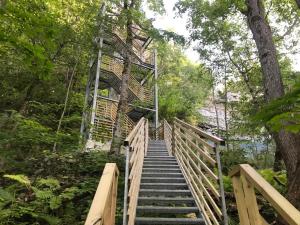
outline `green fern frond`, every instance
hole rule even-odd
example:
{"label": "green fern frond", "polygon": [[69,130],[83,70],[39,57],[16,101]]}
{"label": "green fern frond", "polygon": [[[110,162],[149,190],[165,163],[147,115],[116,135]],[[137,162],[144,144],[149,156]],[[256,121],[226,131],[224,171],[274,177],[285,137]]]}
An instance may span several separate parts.
{"label": "green fern frond", "polygon": [[46,178],[48,179],[41,178],[43,179],[39,179],[37,183],[39,187],[44,186],[45,186],[52,190],[56,190],[60,188],[60,184],[58,180],[53,178]]}
{"label": "green fern frond", "polygon": [[26,186],[27,189],[31,189],[31,183],[28,177],[24,175],[21,174],[17,175],[7,175],[9,174],[3,176],[3,177],[13,180],[14,180],[23,185]]}

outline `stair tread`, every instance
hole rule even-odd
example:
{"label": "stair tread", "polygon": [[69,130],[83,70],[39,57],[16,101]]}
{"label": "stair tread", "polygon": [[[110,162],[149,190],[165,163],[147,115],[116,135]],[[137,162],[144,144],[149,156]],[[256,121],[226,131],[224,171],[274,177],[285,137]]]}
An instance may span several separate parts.
{"label": "stair tread", "polygon": [[190,197],[140,197],[137,199],[142,200],[152,200],[167,201],[194,201],[194,199]]}
{"label": "stair tread", "polygon": [[167,218],[149,217],[136,217],[136,223],[139,224],[160,224],[178,225],[187,224],[205,224],[205,223],[204,219],[200,218]]}
{"label": "stair tread", "polygon": [[196,207],[186,207],[162,206],[137,206],[137,212],[141,212],[156,213],[167,213],[165,214],[173,213],[177,214],[194,213],[199,212],[199,209]]}

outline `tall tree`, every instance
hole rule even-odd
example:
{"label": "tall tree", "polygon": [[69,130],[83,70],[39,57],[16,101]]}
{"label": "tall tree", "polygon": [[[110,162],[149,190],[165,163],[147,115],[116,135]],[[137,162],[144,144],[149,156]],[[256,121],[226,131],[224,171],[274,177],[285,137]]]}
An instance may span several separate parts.
{"label": "tall tree", "polygon": [[[129,78],[131,73],[132,61],[131,55],[133,43],[134,39],[144,38],[137,35],[134,35],[133,28],[135,24],[144,29],[145,16],[142,10],[142,0],[121,0],[123,1],[118,1],[122,6],[120,14],[123,15],[122,19],[125,20],[126,34],[126,42],[128,49],[124,58],[124,66],[122,74],[122,80],[120,90],[120,97],[118,105],[116,120],[113,131],[113,135],[111,147],[110,152],[114,154],[119,154],[122,143],[122,135],[124,127],[123,127],[128,105],[128,90]],[[161,0],[149,0],[147,2],[150,8],[154,10],[159,12],[163,12],[162,8],[163,5]]]}
{"label": "tall tree", "polygon": [[[262,70],[265,101],[268,103],[284,96],[284,89],[279,65],[277,57],[276,49],[274,44],[271,30],[265,16],[264,2],[261,0],[246,0],[247,10],[245,13],[250,28],[258,50],[260,62]],[[279,148],[287,170],[288,184],[288,188],[287,197],[291,203],[300,210],[300,138],[299,134],[290,133],[282,129],[278,132],[273,133],[276,143]]]}
{"label": "tall tree", "polygon": [[[131,71],[131,64],[132,62],[130,53],[127,51],[126,55],[124,59],[124,66],[122,74],[122,80],[120,90],[120,97],[118,105],[116,120],[115,125],[113,131],[113,137],[110,152],[115,154],[119,154],[121,143],[122,145],[122,132],[126,113],[128,105],[128,84]],[[133,21],[133,10],[139,6],[135,0],[131,0],[129,3],[128,0],[124,0],[124,9],[126,13],[125,15],[126,21],[126,29],[127,35],[126,42],[131,51],[132,47],[133,41],[133,33],[132,29]]]}
{"label": "tall tree", "polygon": [[[284,21],[283,17],[284,11],[282,8],[282,1],[275,1],[273,4],[266,0],[224,1],[219,0],[211,1],[182,1],[177,5],[180,12],[184,12],[188,11],[191,17],[192,39],[199,40],[199,51],[204,59],[217,60],[224,57],[224,53],[240,75],[249,90],[251,96],[256,102],[260,102],[256,91],[251,84],[251,78],[249,75],[255,71],[257,60],[261,66],[262,88],[264,95],[264,102],[268,103],[283,96],[285,92],[276,49],[276,45],[282,47],[282,42],[280,37],[279,28],[275,22],[271,24],[277,28],[272,34],[269,24],[272,22],[272,18],[268,20],[268,16],[271,12],[280,22]],[[273,132],[273,137],[286,165],[288,178],[288,189],[287,198],[298,208],[300,208],[300,180],[299,176],[300,172],[300,135],[289,133],[283,129],[278,132]],[[264,4],[266,1],[269,5],[268,13],[265,13]],[[250,35],[253,36],[253,40],[248,42]],[[290,23],[291,16],[286,19]],[[254,39],[255,46],[251,43]],[[288,29],[286,33],[290,33]]]}

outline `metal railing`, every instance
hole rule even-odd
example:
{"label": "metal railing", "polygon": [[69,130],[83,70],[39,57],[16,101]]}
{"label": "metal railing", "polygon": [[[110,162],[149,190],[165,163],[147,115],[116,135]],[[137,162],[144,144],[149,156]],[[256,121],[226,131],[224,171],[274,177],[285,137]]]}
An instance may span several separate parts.
{"label": "metal railing", "polygon": [[106,164],[93,200],[86,220],[85,225],[115,225],[115,216],[116,206],[117,194],[118,178],[119,172],[116,163],[106,163]]}
{"label": "metal railing", "polygon": [[175,119],[172,126],[166,121],[164,121],[164,136],[168,149],[176,158],[189,185],[199,209],[202,213],[207,225],[211,225],[228,224],[228,220],[226,210],[225,200],[219,151],[218,147],[224,144],[223,140],[203,131],[198,128],[176,118]]}
{"label": "metal railing", "polygon": [[144,157],[147,153],[147,149],[149,136],[148,125],[148,119],[142,118],[135,127],[125,140],[124,145],[126,152],[126,162],[125,177],[124,200],[124,204],[123,225],[134,225],[135,221],[137,204],[142,172]]}
{"label": "metal railing", "polygon": [[275,189],[259,174],[248,164],[241,164],[233,169],[230,173],[233,185],[238,211],[240,222],[241,225],[266,225],[268,224],[262,216],[259,211],[256,194],[257,193],[261,194],[270,204],[275,210],[288,224],[293,225],[300,225],[300,212],[289,202]]}

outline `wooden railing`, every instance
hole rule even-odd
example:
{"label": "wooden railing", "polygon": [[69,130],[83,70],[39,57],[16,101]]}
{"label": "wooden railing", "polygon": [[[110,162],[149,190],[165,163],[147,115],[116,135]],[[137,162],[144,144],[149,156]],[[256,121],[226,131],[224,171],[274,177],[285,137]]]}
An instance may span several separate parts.
{"label": "wooden railing", "polygon": [[219,145],[223,145],[224,141],[221,139],[205,132],[196,127],[189,124],[178,119],[175,119],[172,127],[165,121],[165,126],[164,137],[168,147],[175,156],[190,187],[196,201],[197,205],[202,213],[207,225],[211,225],[228,224],[225,201],[221,168],[219,149],[218,150]]}
{"label": "wooden railing", "polygon": [[118,178],[119,172],[116,163],[106,163],[103,173],[96,192],[92,203],[86,220],[84,225],[115,225],[115,216],[116,206],[117,194]]}
{"label": "wooden railing", "polygon": [[275,189],[259,174],[248,164],[243,164],[234,168],[230,173],[233,185],[238,211],[240,222],[241,225],[266,225],[268,224],[259,212],[259,208],[257,202],[256,193],[262,195],[270,204],[281,217],[290,225],[300,225],[300,212],[290,203]]}
{"label": "wooden railing", "polygon": [[[141,101],[150,103],[153,102],[153,95],[151,90],[143,86],[131,75],[130,74],[129,81],[129,88],[134,95]],[[119,60],[106,55],[102,57],[102,60],[101,69],[110,72],[114,74],[121,80],[122,80],[123,70],[124,67],[122,62]]]}
{"label": "wooden railing", "polygon": [[138,196],[140,185],[144,157],[147,153],[148,139],[148,120],[142,118],[131,132],[126,139],[124,144],[126,151],[126,166],[125,181],[124,204],[124,210],[123,225],[134,225],[136,214],[136,209],[138,200]]}
{"label": "wooden railing", "polygon": [[[116,121],[117,111],[117,103],[106,99],[99,98],[97,99],[96,112],[96,118],[94,122],[93,137],[93,139],[103,141],[111,139],[113,134],[113,128]],[[135,125],[135,124],[126,114],[124,118],[124,123],[122,127],[122,135],[125,139],[133,129]]]}
{"label": "wooden railing", "polygon": [[163,125],[163,134],[164,138],[167,148],[167,149],[169,153],[169,155],[172,155],[172,128],[166,120],[164,118]]}

